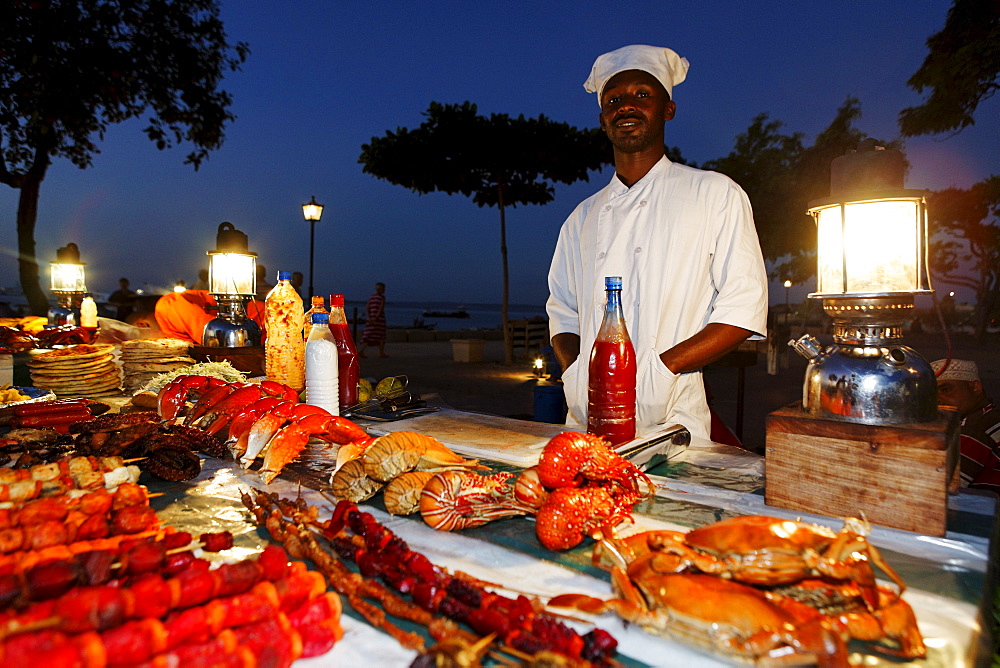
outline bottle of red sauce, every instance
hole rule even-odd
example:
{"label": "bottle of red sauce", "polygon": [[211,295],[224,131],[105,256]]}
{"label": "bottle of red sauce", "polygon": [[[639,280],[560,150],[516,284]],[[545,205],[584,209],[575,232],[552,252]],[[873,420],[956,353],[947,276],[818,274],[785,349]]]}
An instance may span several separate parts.
{"label": "bottle of red sauce", "polygon": [[342,408],[350,407],[357,403],[360,372],[357,350],[348,324],[344,308],[344,294],[330,294],[330,315],[329,325],[337,345],[339,361],[339,403]]}
{"label": "bottle of red sauce", "polygon": [[633,439],[636,432],[636,365],[635,352],[626,327],[621,302],[621,276],[605,278],[607,300],[603,320],[591,352],[589,364],[588,419],[588,432],[603,436],[615,446]]}

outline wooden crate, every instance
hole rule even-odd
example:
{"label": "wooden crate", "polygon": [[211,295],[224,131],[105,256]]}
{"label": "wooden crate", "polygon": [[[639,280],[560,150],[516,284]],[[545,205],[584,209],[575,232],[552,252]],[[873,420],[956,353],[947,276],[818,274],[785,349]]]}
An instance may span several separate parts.
{"label": "wooden crate", "polygon": [[766,421],[765,494],[768,505],[838,517],[865,516],[870,523],[943,537],[947,528],[947,494],[957,489],[958,476],[960,420],[956,412],[940,411],[937,421],[899,425],[868,425],[809,415],[796,403],[769,414]]}

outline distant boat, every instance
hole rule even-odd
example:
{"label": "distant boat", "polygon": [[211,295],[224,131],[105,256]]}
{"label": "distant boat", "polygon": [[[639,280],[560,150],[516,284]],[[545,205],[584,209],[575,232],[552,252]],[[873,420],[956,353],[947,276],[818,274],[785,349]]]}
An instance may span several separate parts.
{"label": "distant boat", "polygon": [[423,317],[434,318],[471,318],[470,314],[466,310],[464,306],[460,306],[454,311],[447,312],[445,311],[436,311],[424,310]]}

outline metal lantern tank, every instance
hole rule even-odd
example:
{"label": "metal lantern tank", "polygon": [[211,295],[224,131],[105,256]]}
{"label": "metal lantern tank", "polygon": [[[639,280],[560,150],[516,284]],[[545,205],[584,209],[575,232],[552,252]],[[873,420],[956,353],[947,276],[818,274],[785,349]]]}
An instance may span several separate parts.
{"label": "metal lantern tank", "polygon": [[209,322],[203,333],[203,345],[207,347],[239,347],[260,346],[261,329],[246,313],[246,302],[256,294],[256,253],[249,252],[247,236],[227,221],[219,225],[215,250],[207,252],[209,259],[209,292],[215,297],[218,304],[218,317]]}
{"label": "metal lantern tank", "polygon": [[869,424],[898,424],[936,420],[937,416],[936,380],[928,362],[911,348],[900,344],[905,323],[913,317],[915,295],[930,293],[926,262],[927,244],[927,217],[924,191],[903,189],[905,162],[902,153],[877,146],[868,139],[857,150],[835,159],[831,165],[831,198],[811,202],[808,212],[817,223],[818,251],[818,289],[808,297],[823,299],[824,310],[833,320],[834,345],[823,349],[815,338],[808,334],[789,344],[809,360],[803,390],[803,408],[812,415],[838,418]]}

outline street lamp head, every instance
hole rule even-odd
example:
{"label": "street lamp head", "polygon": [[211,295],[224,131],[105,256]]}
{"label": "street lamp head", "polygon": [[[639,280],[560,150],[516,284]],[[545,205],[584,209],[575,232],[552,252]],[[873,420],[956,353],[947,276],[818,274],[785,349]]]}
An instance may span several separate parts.
{"label": "street lamp head", "polygon": [[309,203],[302,205],[304,219],[308,222],[318,222],[321,218],[323,212],[324,206],[316,202],[314,195]]}

